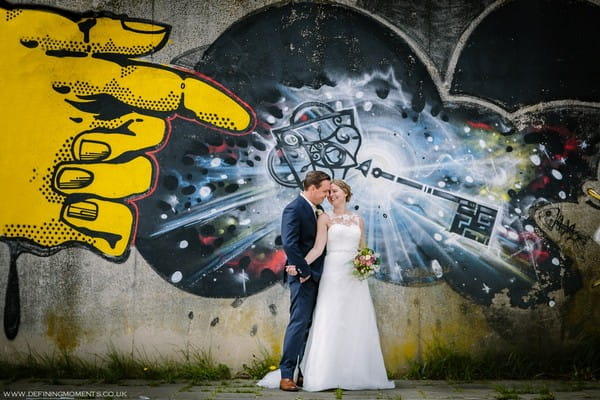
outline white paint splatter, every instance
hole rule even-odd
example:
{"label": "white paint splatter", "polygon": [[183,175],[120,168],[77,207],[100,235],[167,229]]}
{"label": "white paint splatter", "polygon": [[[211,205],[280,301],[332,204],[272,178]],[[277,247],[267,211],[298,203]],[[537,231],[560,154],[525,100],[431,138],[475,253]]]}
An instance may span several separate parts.
{"label": "white paint splatter", "polygon": [[183,249],[187,248],[189,244],[187,240],[181,240],[179,244],[179,248]]}
{"label": "white paint splatter", "polygon": [[221,165],[222,161],[222,159],[217,157],[217,158],[212,159],[210,163],[211,167],[219,167]]}
{"label": "white paint splatter", "polygon": [[431,267],[434,273],[437,278],[441,278],[443,275],[443,271],[441,266],[438,260],[434,259],[432,262]]}
{"label": "white paint splatter", "polygon": [[561,172],[555,169],[554,168],[551,172],[554,178],[558,180],[562,180],[563,178],[563,176]]}
{"label": "white paint splatter", "polygon": [[525,226],[525,230],[528,232],[533,233],[535,230],[533,226],[528,224],[528,225]]}
{"label": "white paint splatter", "polygon": [[489,294],[491,289],[491,288],[484,283],[483,282],[483,286],[482,291],[483,291],[487,294]]}
{"label": "white paint splatter", "polygon": [[181,275],[183,274],[179,271],[175,271],[171,276],[170,280],[171,280],[172,283],[177,283],[181,281],[183,276]]}
{"label": "white paint splatter", "polygon": [[433,238],[437,241],[441,241],[443,238],[441,234],[437,233],[436,232],[433,236]]}
{"label": "white paint splatter", "polygon": [[200,196],[204,198],[205,197],[209,196],[211,194],[211,190],[208,186],[204,186],[200,188],[199,191]]}
{"label": "white paint splatter", "polygon": [[539,156],[534,154],[530,156],[530,159],[534,165],[539,166],[541,164],[541,160]]}

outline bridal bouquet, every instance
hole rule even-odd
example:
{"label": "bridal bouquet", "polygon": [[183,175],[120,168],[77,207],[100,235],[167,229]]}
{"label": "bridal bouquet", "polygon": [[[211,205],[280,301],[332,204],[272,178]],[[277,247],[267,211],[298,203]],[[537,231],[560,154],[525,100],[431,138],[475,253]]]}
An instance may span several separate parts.
{"label": "bridal bouquet", "polygon": [[365,279],[372,275],[379,270],[380,259],[378,255],[372,249],[368,248],[362,248],[356,255],[353,260],[353,274],[360,279]]}

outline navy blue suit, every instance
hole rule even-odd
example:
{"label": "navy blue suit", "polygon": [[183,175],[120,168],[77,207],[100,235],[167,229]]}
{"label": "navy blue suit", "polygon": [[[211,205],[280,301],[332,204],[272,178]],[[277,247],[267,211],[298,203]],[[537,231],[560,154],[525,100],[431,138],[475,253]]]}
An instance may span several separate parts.
{"label": "navy blue suit", "polygon": [[[303,196],[299,196],[286,206],[283,212],[281,230],[283,247],[288,260],[286,265],[295,265],[299,273],[295,276],[287,275],[287,281],[289,285],[291,302],[290,307],[290,319],[285,333],[282,358],[280,363],[281,377],[292,379],[294,370],[298,362],[302,358],[311,323],[318,290],[318,284],[323,268],[323,254],[309,266],[303,258],[314,245],[317,231],[316,217],[311,206]],[[303,283],[299,282],[299,277],[306,277],[310,275],[311,279]]]}

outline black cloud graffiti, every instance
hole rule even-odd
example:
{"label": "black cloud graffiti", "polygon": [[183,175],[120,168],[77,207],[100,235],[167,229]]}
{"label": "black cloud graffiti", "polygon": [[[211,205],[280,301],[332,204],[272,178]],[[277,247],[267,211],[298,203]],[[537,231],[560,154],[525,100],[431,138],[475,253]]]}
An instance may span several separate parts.
{"label": "black cloud graffiti", "polygon": [[[384,266],[376,278],[402,285],[422,285],[444,281],[465,296],[481,304],[490,304],[496,295],[506,294],[514,306],[526,308],[542,303],[554,305],[553,292],[561,288],[569,293],[580,285],[576,265],[552,242],[544,239],[528,211],[541,203],[575,201],[597,158],[598,129],[598,111],[589,101],[598,98],[597,84],[570,86],[553,82],[556,72],[562,79],[593,82],[594,71],[582,69],[577,77],[546,61],[539,41],[545,39],[532,23],[520,33],[522,51],[530,50],[546,73],[536,77],[535,85],[549,85],[536,99],[528,90],[505,85],[503,79],[488,80],[486,74],[502,75],[494,68],[516,62],[507,52],[501,66],[477,62],[494,51],[481,44],[500,36],[499,28],[512,18],[525,19],[547,2],[541,1],[523,6],[524,2],[496,3],[483,12],[485,17],[467,31],[464,49],[458,49],[445,85],[423,52],[392,27],[353,8],[332,4],[299,3],[267,8],[235,23],[206,50],[190,51],[173,61],[217,78],[249,102],[260,120],[255,131],[243,137],[229,138],[174,120],[174,138],[159,156],[161,171],[157,193],[139,203],[143,217],[136,246],[158,273],[179,288],[206,297],[246,297],[279,282],[284,261],[279,242],[279,209],[296,194],[300,178],[308,169],[322,169],[348,181],[357,190],[352,206],[364,216],[369,227],[368,242],[382,254]],[[552,1],[545,7],[549,20],[558,14],[598,15],[600,8],[585,1],[568,6]],[[565,45],[574,45],[567,38],[555,43],[560,53]],[[598,28],[585,26],[588,32]]]}

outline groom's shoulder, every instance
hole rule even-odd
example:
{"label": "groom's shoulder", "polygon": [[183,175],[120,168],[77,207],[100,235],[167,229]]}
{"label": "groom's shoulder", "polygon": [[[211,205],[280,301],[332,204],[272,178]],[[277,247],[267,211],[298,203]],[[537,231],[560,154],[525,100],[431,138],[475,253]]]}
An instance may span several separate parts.
{"label": "groom's shoulder", "polygon": [[285,206],[284,211],[287,210],[295,210],[299,209],[302,205],[301,201],[306,201],[300,196],[298,196],[292,200]]}
{"label": "groom's shoulder", "polygon": [[303,200],[301,196],[299,195],[293,199],[286,205],[286,209],[288,207],[294,207],[298,206],[300,200]]}

